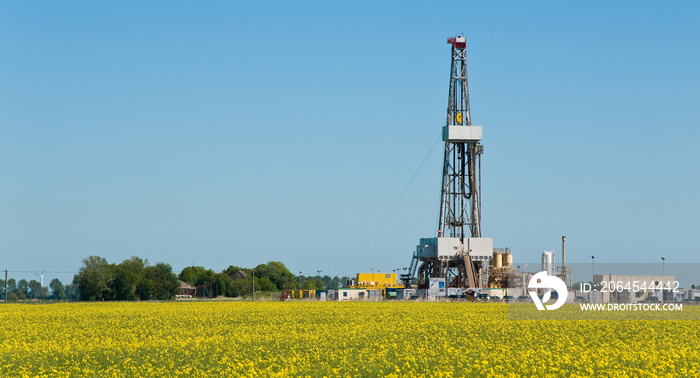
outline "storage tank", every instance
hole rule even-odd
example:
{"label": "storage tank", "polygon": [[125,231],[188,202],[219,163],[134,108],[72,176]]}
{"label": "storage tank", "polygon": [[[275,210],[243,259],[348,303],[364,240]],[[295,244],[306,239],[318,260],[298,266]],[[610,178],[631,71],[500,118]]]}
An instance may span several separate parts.
{"label": "storage tank", "polygon": [[506,252],[505,255],[505,261],[504,266],[512,266],[513,264],[513,258],[511,253],[510,252]]}
{"label": "storage tank", "polygon": [[546,271],[548,275],[553,275],[554,273],[554,251],[543,251],[542,256],[542,271]]}
{"label": "storage tank", "polygon": [[502,252],[498,252],[497,251],[495,260],[496,260],[495,264],[495,268],[501,268],[502,266],[503,259],[502,258],[503,253]]}

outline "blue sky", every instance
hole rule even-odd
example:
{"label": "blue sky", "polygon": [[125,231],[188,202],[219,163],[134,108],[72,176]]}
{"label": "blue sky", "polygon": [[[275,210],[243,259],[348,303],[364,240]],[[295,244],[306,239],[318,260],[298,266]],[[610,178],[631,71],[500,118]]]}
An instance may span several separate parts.
{"label": "blue sky", "polygon": [[[220,271],[229,265],[251,266],[280,259],[294,272],[350,275],[372,269],[387,271],[407,266],[419,237],[435,236],[443,149],[439,143],[376,235],[371,238],[434,143],[445,120],[450,52],[445,37],[466,34],[473,124],[484,126],[482,173],[483,209],[482,234],[494,238],[494,246],[511,248],[517,261],[538,261],[542,249],[559,249],[561,235],[567,235],[567,261],[635,262],[700,262],[699,129],[700,107],[700,7],[697,3],[609,2],[564,3],[554,2],[260,2],[69,2],[3,2],[0,11],[0,268],[15,271],[78,271],[82,258],[96,253],[115,263],[134,255],[171,264],[176,271],[193,263]],[[54,274],[66,283],[72,274]]]}

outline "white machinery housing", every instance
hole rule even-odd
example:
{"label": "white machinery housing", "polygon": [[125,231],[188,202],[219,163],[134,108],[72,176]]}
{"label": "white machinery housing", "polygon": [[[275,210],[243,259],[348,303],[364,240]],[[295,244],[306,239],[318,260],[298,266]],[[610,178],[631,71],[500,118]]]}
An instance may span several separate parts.
{"label": "white machinery housing", "polygon": [[493,252],[493,238],[464,238],[463,241],[456,237],[436,237],[434,238],[421,238],[420,243],[416,249],[416,255],[420,258],[437,258],[441,260],[462,260],[464,255],[469,255],[475,261],[487,261],[491,260]]}
{"label": "white machinery housing", "polygon": [[442,130],[442,137],[443,141],[455,142],[459,142],[480,141],[482,138],[482,126],[457,126],[451,125],[449,126],[444,126]]}

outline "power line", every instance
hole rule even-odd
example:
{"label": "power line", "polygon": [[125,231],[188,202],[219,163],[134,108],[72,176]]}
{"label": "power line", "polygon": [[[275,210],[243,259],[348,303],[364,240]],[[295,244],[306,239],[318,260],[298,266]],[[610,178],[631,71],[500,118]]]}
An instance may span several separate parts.
{"label": "power line", "polygon": [[[80,272],[74,271],[44,271],[44,273],[59,274],[77,274]],[[40,273],[43,271],[39,270],[30,271],[14,270],[7,270],[9,274],[10,273]]]}
{"label": "power line", "polygon": [[364,243],[354,258],[342,272],[341,276],[344,276],[348,270],[359,258],[364,253],[371,242],[379,232],[392,214],[425,163],[440,139],[441,139],[441,134],[435,141],[426,155],[410,179],[386,214],[375,229]]}

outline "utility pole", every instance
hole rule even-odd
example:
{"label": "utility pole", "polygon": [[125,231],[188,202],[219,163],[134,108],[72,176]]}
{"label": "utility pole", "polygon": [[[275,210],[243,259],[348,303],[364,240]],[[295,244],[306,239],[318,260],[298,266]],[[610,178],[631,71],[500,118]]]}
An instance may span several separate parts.
{"label": "utility pole", "polygon": [[252,271],[252,301],[255,301],[255,289],[254,280],[255,278],[254,273],[254,269],[256,268],[253,268]]}
{"label": "utility pole", "polygon": [[661,257],[662,263],[662,275],[665,275],[665,257]]}
{"label": "utility pole", "polygon": [[7,289],[8,289],[7,282],[8,271],[6,269],[5,271],[5,276],[4,299],[5,304],[7,304],[7,294],[8,296]]}

